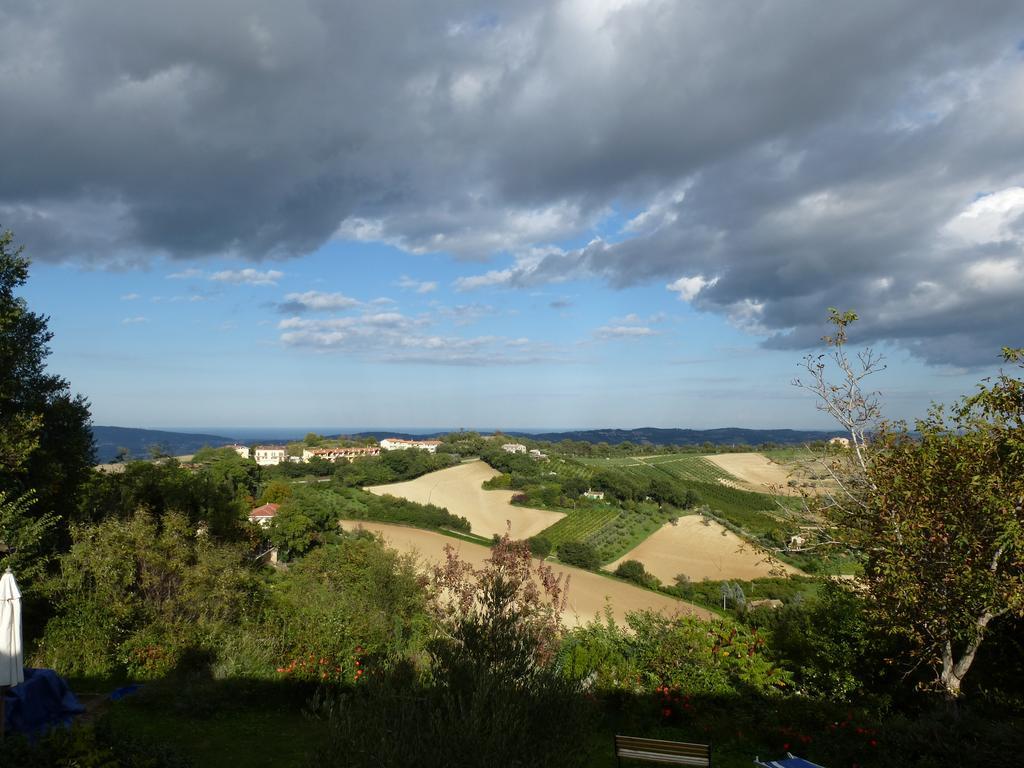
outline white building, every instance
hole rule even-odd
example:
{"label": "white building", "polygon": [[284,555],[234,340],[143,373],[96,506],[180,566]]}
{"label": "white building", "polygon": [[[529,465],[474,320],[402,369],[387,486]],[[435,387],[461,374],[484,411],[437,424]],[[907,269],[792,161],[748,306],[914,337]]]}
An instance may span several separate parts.
{"label": "white building", "polygon": [[287,454],[286,446],[256,446],[254,449],[254,457],[258,465],[263,466],[270,466],[277,465],[286,460]]}
{"label": "white building", "polygon": [[539,460],[547,459],[549,457],[544,453],[538,449],[529,449],[529,455],[533,458]]}
{"label": "white building", "polygon": [[589,489],[582,494],[585,498],[597,500],[603,500],[606,494],[602,491]]}
{"label": "white building", "polygon": [[843,437],[834,437],[829,440],[829,445],[832,445],[842,447],[850,447],[850,442],[849,438]]}
{"label": "white building", "polygon": [[302,461],[306,462],[315,457],[334,462],[340,459],[353,459],[379,455],[381,448],[376,446],[359,446],[355,447],[304,448],[302,455]]}
{"label": "white building", "polygon": [[522,444],[514,443],[506,443],[501,446],[504,451],[515,454],[516,453],[527,453],[527,446]]}
{"label": "white building", "polygon": [[228,447],[235,451],[239,456],[246,459],[250,458],[250,450],[248,446],[237,444],[233,444],[225,447]]}
{"label": "white building", "polygon": [[437,449],[442,443],[438,440],[408,440],[397,438],[387,438],[380,441],[379,445],[382,450],[407,450],[411,448],[428,451],[430,453],[435,453]]}

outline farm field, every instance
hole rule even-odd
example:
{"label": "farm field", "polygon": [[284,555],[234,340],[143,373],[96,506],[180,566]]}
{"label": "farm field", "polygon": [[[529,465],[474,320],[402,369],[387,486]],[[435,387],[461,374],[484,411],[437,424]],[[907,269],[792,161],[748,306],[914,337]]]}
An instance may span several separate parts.
{"label": "farm field", "polygon": [[[712,619],[714,614],[706,609],[648,590],[583,570],[559,564],[553,564],[556,573],[566,575],[570,578],[567,608],[563,615],[565,623],[570,626],[583,624],[603,615],[606,604],[610,605],[612,614],[618,622],[624,621],[626,612],[647,609],[661,611],[671,615],[678,613]],[[491,552],[487,547],[454,540],[445,535],[414,528],[363,521],[341,521],[344,528],[360,527],[381,535],[390,546],[402,553],[416,554],[424,565],[431,565],[443,561],[445,545],[452,545],[463,559],[479,567]]]}
{"label": "farm field", "polygon": [[637,560],[643,563],[647,571],[660,579],[663,583],[672,584],[677,574],[686,574],[693,582],[706,578],[711,580],[742,579],[747,580],[778,575],[783,571],[788,574],[801,574],[798,569],[783,563],[767,564],[765,553],[713,521],[705,521],[699,514],[679,518],[676,524],[667,524],[630,551],[605,568],[612,570],[625,560]]}
{"label": "farm field", "polygon": [[512,491],[481,489],[481,483],[500,474],[482,461],[472,461],[421,476],[413,480],[385,485],[365,487],[366,491],[379,495],[392,495],[422,504],[431,504],[446,508],[451,514],[464,517],[470,522],[472,533],[488,537],[503,534],[508,530],[513,538],[520,539],[535,535],[564,517],[562,513],[511,505]]}
{"label": "farm field", "polygon": [[761,453],[728,453],[706,456],[707,460],[739,480],[737,487],[761,493],[777,492],[783,495],[794,495],[798,493],[795,489],[790,488],[786,485],[790,477],[790,473],[787,467],[772,461]]}

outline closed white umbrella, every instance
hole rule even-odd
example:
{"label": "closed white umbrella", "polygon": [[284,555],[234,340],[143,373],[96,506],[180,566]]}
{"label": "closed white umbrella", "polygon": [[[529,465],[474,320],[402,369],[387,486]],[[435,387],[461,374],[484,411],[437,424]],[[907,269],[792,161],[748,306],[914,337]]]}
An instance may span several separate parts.
{"label": "closed white umbrella", "polygon": [[9,567],[0,579],[0,737],[4,730],[4,716],[3,697],[7,687],[16,685],[24,681],[21,609],[21,593]]}

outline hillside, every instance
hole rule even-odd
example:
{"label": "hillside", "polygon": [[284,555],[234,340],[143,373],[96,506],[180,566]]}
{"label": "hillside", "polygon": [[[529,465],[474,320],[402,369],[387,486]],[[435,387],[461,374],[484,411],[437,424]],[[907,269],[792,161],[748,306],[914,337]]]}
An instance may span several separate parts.
{"label": "hillside", "polygon": [[628,441],[639,445],[701,445],[705,443],[716,445],[749,445],[753,446],[769,443],[789,445],[824,440],[845,434],[839,431],[816,431],[781,429],[718,428],[705,430],[670,428],[654,428],[646,427],[633,429],[604,429],[541,433],[511,432],[506,433],[552,442],[557,442],[565,439],[595,443],[602,442],[618,444]]}
{"label": "hillside", "polygon": [[218,435],[182,433],[158,430],[94,425],[92,429],[96,447],[97,463],[108,463],[114,459],[121,448],[128,449],[130,458],[147,458],[150,454],[150,448],[156,446],[161,452],[171,455],[179,455],[190,454],[206,445],[213,446],[229,444],[235,441],[231,438]]}

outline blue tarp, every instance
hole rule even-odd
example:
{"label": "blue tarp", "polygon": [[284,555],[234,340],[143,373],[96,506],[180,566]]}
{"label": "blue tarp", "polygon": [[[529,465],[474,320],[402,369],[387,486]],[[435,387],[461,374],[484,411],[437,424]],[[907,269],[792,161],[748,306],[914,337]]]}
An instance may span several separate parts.
{"label": "blue tarp", "polygon": [[792,755],[788,752],[786,758],[778,760],[766,761],[755,760],[753,763],[761,768],[824,768],[822,766]]}
{"label": "blue tarp", "polygon": [[8,731],[29,734],[37,733],[55,725],[67,725],[71,723],[72,717],[85,711],[65,680],[49,669],[25,669],[25,681],[9,689],[5,697],[6,727]]}

